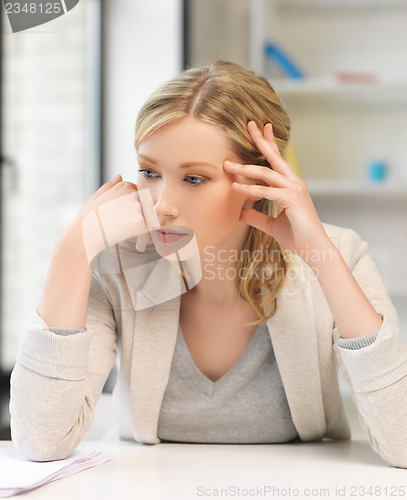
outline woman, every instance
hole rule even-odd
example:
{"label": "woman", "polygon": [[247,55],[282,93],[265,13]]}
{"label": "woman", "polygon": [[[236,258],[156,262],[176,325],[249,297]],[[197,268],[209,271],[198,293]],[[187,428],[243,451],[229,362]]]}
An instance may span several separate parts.
{"label": "woman", "polygon": [[[267,443],[351,438],[336,378],[336,362],[340,363],[351,389],[373,450],[392,466],[407,467],[407,346],[400,333],[396,311],[364,243],[354,231],[320,222],[304,181],[298,177],[284,159],[291,124],[279,100],[267,81],[241,66],[225,61],[216,61],[206,66],[191,68],[158,89],[143,106],[137,119],[135,140],[139,165],[137,186],[118,177],[100,187],[61,236],[55,250],[41,302],[23,336],[12,378],[12,437],[20,451],[33,460],[63,459],[76,447],[92,421],[94,407],[118,353],[119,366],[114,398],[120,438],[154,444],[163,441],[200,442]],[[198,249],[201,275],[194,285],[174,293],[158,262],[167,256],[157,248],[183,238],[193,235]],[[97,218],[112,232],[104,240],[87,230]],[[157,221],[141,202],[141,192],[150,193]],[[185,279],[182,258],[171,263]],[[140,306],[139,297],[152,297],[151,307]],[[168,287],[170,292],[155,302],[155,294]],[[154,243],[146,247],[147,229]],[[153,293],[145,291],[153,283]]]}

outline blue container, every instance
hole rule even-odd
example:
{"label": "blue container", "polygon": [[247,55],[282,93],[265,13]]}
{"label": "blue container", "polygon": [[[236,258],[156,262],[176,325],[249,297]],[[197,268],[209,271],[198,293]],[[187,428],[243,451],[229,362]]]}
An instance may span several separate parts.
{"label": "blue container", "polygon": [[387,178],[388,174],[389,167],[385,162],[381,161],[373,161],[368,164],[367,172],[369,181],[377,183],[383,182]]}

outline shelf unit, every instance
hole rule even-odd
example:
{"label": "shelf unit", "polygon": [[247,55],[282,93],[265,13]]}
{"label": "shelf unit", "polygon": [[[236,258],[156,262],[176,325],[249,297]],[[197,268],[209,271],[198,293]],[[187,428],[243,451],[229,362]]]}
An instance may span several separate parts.
{"label": "shelf unit", "polygon": [[334,75],[326,75],[324,76],[307,78],[303,80],[291,80],[284,78],[274,78],[270,82],[277,93],[284,99],[296,98],[301,100],[305,97],[321,101],[333,98],[342,102],[347,101],[351,103],[361,103],[376,104],[384,103],[390,104],[407,103],[407,79],[396,79],[392,80],[376,76],[377,81],[374,83],[341,83]]}
{"label": "shelf unit", "polygon": [[[282,101],[292,121],[292,137],[302,177],[306,180],[309,191],[322,221],[354,229],[369,245],[369,251],[376,263],[391,296],[399,312],[403,333],[407,336],[407,69],[402,63],[407,55],[407,2],[374,0],[251,0],[251,65],[268,79]],[[291,80],[278,73],[265,58],[263,48],[266,40],[276,43],[295,61],[307,76],[301,80]],[[378,184],[368,180],[368,165],[373,161],[383,161],[389,166],[389,176]],[[343,83],[339,75],[361,75],[361,83]]]}
{"label": "shelf unit", "polygon": [[365,180],[356,181],[347,179],[343,180],[325,180],[311,179],[303,178],[307,183],[308,189],[312,197],[348,197],[352,197],[356,196],[362,199],[368,200],[369,198],[380,199],[391,201],[398,200],[403,201],[407,199],[407,180],[402,182],[386,181],[376,183]]}
{"label": "shelf unit", "polygon": [[339,9],[350,8],[355,9],[360,8],[364,9],[369,8],[384,8],[405,6],[405,0],[276,0],[276,3],[280,6],[287,8],[294,8],[299,9],[303,8],[308,10],[311,9]]}

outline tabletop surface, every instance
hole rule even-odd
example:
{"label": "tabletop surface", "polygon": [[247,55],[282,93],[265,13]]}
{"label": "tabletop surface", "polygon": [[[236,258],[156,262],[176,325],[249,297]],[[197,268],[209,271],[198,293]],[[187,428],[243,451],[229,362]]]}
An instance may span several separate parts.
{"label": "tabletop surface", "polygon": [[[163,443],[152,445],[121,442],[83,441],[77,449],[89,451],[103,451],[111,458],[109,462],[52,483],[13,498],[35,498],[43,500],[118,499],[158,499],[235,498],[393,498],[407,498],[407,469],[392,468],[370,449],[368,442],[363,440],[351,441],[278,444],[238,445]],[[0,441],[1,448],[14,446],[8,441]]]}

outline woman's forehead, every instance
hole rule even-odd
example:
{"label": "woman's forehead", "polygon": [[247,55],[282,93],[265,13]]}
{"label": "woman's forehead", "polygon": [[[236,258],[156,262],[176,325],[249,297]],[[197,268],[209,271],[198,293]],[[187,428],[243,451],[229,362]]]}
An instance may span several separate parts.
{"label": "woman's forehead", "polygon": [[233,151],[232,142],[221,128],[216,126],[191,117],[187,117],[167,124],[159,128],[150,134],[147,138],[140,142],[138,152],[139,158],[147,157],[159,162],[159,157],[166,157],[170,156],[178,158],[180,162],[184,162],[199,159],[202,161],[218,161],[226,155],[228,156],[233,155]]}

